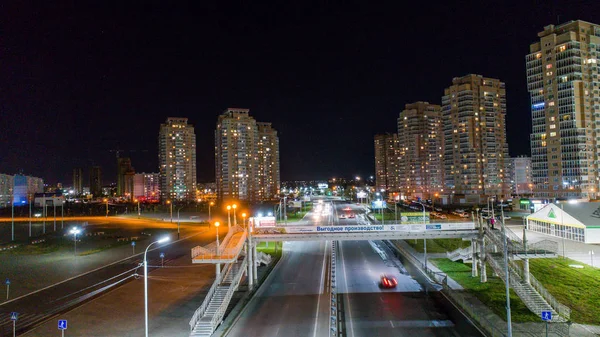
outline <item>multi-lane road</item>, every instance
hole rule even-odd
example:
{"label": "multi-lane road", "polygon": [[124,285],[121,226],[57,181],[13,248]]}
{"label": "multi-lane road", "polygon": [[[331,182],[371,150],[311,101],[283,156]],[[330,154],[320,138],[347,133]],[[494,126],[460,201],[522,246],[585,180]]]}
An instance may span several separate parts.
{"label": "multi-lane road", "polygon": [[[466,319],[456,312],[448,313],[452,308],[442,297],[430,292],[425,294],[422,278],[415,268],[400,261],[384,241],[345,241],[338,244],[336,268],[337,283],[343,317],[342,330],[346,336],[399,336],[403,335],[426,336],[479,336],[480,334]],[[229,331],[227,336],[327,336],[329,325],[329,278],[329,242],[289,242],[284,245],[284,257],[263,284]],[[325,206],[320,208],[321,215],[307,214],[316,221],[330,222],[332,218],[336,225],[353,225],[364,217],[340,219],[341,214],[362,214],[365,209],[348,203],[335,202],[329,207],[330,215],[323,212]],[[396,277],[399,285],[394,289],[382,289],[379,285],[380,277],[383,273]]]}

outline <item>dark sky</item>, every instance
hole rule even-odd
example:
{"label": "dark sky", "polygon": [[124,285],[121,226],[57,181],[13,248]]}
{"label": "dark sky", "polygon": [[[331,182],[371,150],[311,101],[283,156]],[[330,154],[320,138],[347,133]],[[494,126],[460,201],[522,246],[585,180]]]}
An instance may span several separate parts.
{"label": "dark sky", "polygon": [[578,19],[600,23],[600,1],[409,1],[410,5],[366,4],[371,1],[276,2],[266,5],[259,1],[237,1],[229,6],[220,2],[196,1],[195,6],[174,2],[124,1],[109,5],[104,2],[69,1],[41,2],[34,6],[18,1],[0,3],[0,173],[21,172],[70,185],[73,167],[103,166],[105,184],[115,180],[116,164],[114,149],[130,150],[135,171],[157,172],[157,138],[159,126],[168,116],[187,117],[196,127],[199,182],[214,181],[214,132],[217,116],[227,107],[247,107],[258,121],[272,122],[280,135],[281,171],[282,180],[309,179],[373,174],[373,134],[396,131],[396,118],[406,103],[423,100],[439,104],[445,87],[449,86],[453,77],[474,73],[502,79],[507,85],[507,123],[510,155],[528,154],[531,123],[524,62],[529,46],[546,24]]}

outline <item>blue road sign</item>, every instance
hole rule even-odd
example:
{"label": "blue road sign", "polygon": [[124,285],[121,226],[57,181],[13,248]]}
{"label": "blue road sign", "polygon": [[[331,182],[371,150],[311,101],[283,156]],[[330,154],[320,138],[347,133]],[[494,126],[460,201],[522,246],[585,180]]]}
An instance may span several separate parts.
{"label": "blue road sign", "polygon": [[6,278],[5,284],[8,285],[10,285],[10,281],[9,278]]}
{"label": "blue road sign", "polygon": [[133,246],[137,245],[136,244],[135,241],[132,241],[131,244]]}
{"label": "blue road sign", "polygon": [[61,330],[66,330],[67,328],[67,320],[58,320],[58,329]]}
{"label": "blue road sign", "polygon": [[165,256],[165,254],[161,252],[160,254],[160,258],[164,258]]}
{"label": "blue road sign", "polygon": [[542,311],[541,314],[541,319],[544,321],[551,321],[552,319],[552,312],[550,311]]}
{"label": "blue road sign", "polygon": [[18,313],[16,312],[11,312],[10,315],[10,319],[13,321],[17,321],[18,319]]}

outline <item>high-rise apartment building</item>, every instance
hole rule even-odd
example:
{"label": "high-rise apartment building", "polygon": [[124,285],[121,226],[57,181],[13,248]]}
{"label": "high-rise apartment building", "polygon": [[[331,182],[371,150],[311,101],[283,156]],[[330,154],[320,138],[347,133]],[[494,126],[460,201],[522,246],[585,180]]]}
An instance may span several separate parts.
{"label": "high-rise apartment building", "polygon": [[90,194],[94,197],[99,197],[103,195],[102,190],[102,174],[101,167],[99,166],[95,166],[91,167],[89,176],[90,180]]}
{"label": "high-rise apartment building", "polygon": [[509,172],[511,179],[512,194],[513,193],[517,195],[530,194],[534,193],[533,192],[532,176],[531,163],[531,157],[523,156],[519,156],[510,158],[510,167]]}
{"label": "high-rise apartment building", "polygon": [[399,164],[399,143],[397,134],[391,134],[383,134],[375,135],[374,139],[375,159],[375,174],[376,182],[375,186],[378,191],[383,190],[390,192],[398,192],[400,187]]}
{"label": "high-rise apartment building", "polygon": [[195,201],[196,187],[196,138],[193,125],[188,124],[188,118],[183,118],[169,117],[164,124],[161,124],[159,134],[159,167],[161,178],[160,190],[161,194],[161,201],[166,202],[167,200],[186,201]]}
{"label": "high-rise apartment building", "polygon": [[159,200],[160,194],[160,173],[136,173],[133,178],[133,194],[134,198],[142,199],[149,201]]}
{"label": "high-rise apartment building", "polygon": [[257,122],[258,132],[257,150],[258,180],[257,184],[258,188],[258,200],[267,200],[276,198],[279,193],[280,185],[279,139],[276,130],[272,128],[271,123]]}
{"label": "high-rise apartment building", "polygon": [[483,77],[479,75],[470,74],[462,77],[454,78],[451,86],[445,89],[442,99],[442,109],[444,136],[444,169],[445,184],[454,194],[454,201],[470,203],[481,203],[491,196],[507,199],[510,194],[507,171],[508,165],[508,148],[506,137],[505,117],[506,113],[506,99],[505,84],[497,79]]}
{"label": "high-rise apartment building", "polygon": [[75,195],[79,195],[83,194],[83,178],[82,169],[80,168],[77,168],[73,169],[73,189],[75,193]]}
{"label": "high-rise apartment building", "polygon": [[135,173],[134,169],[132,166],[130,158],[124,157],[117,157],[117,196],[122,197],[131,198],[133,191],[133,176]]}
{"label": "high-rise apartment building", "polygon": [[217,196],[220,200],[238,200],[255,201],[273,199],[280,189],[279,173],[279,141],[275,130],[267,123],[258,123],[250,116],[248,109],[227,108],[218,118],[215,134],[215,156]]}
{"label": "high-rise apartment building", "polygon": [[399,158],[398,162],[399,170],[399,183],[402,193],[407,196],[429,199],[444,192],[443,169],[443,134],[441,108],[437,105],[426,102],[416,102],[411,104],[406,104],[405,108],[400,114],[397,122],[398,128]]}
{"label": "high-rise apartment building", "polygon": [[526,57],[527,81],[531,104],[533,130],[531,135],[532,165],[534,188],[534,194],[539,197],[553,198],[558,197],[566,197],[596,198],[599,188],[600,178],[599,171],[600,133],[597,132],[600,121],[600,83],[598,66],[600,62],[600,25],[577,20],[556,26],[548,25],[538,35],[539,40],[530,45],[530,52]]}

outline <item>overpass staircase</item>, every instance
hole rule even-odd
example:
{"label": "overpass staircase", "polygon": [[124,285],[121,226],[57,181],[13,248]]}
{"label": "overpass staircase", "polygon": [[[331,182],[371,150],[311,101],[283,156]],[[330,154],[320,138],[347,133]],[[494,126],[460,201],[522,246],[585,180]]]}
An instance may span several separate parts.
{"label": "overpass staircase", "polygon": [[[548,240],[544,240],[531,244],[525,244],[522,239],[508,228],[504,230],[490,230],[489,228],[485,230],[485,237],[488,241],[486,248],[485,256],[488,263],[496,274],[505,282],[508,276],[510,286],[521,299],[529,310],[541,317],[541,311],[552,311],[553,322],[569,322],[571,310],[553,297],[531,273],[525,274],[524,268],[516,263],[515,260],[538,258],[553,258],[557,257],[558,243]],[[503,250],[504,244],[504,233],[506,233],[508,256],[508,275],[506,275]]]}
{"label": "overpass staircase", "polygon": [[247,269],[247,258],[245,255],[239,257],[236,262],[226,265],[222,273],[218,276],[209,290],[201,306],[197,309],[189,323],[191,330],[190,337],[210,337],[216,329],[221,323],[234,293],[238,288],[241,280]]}

